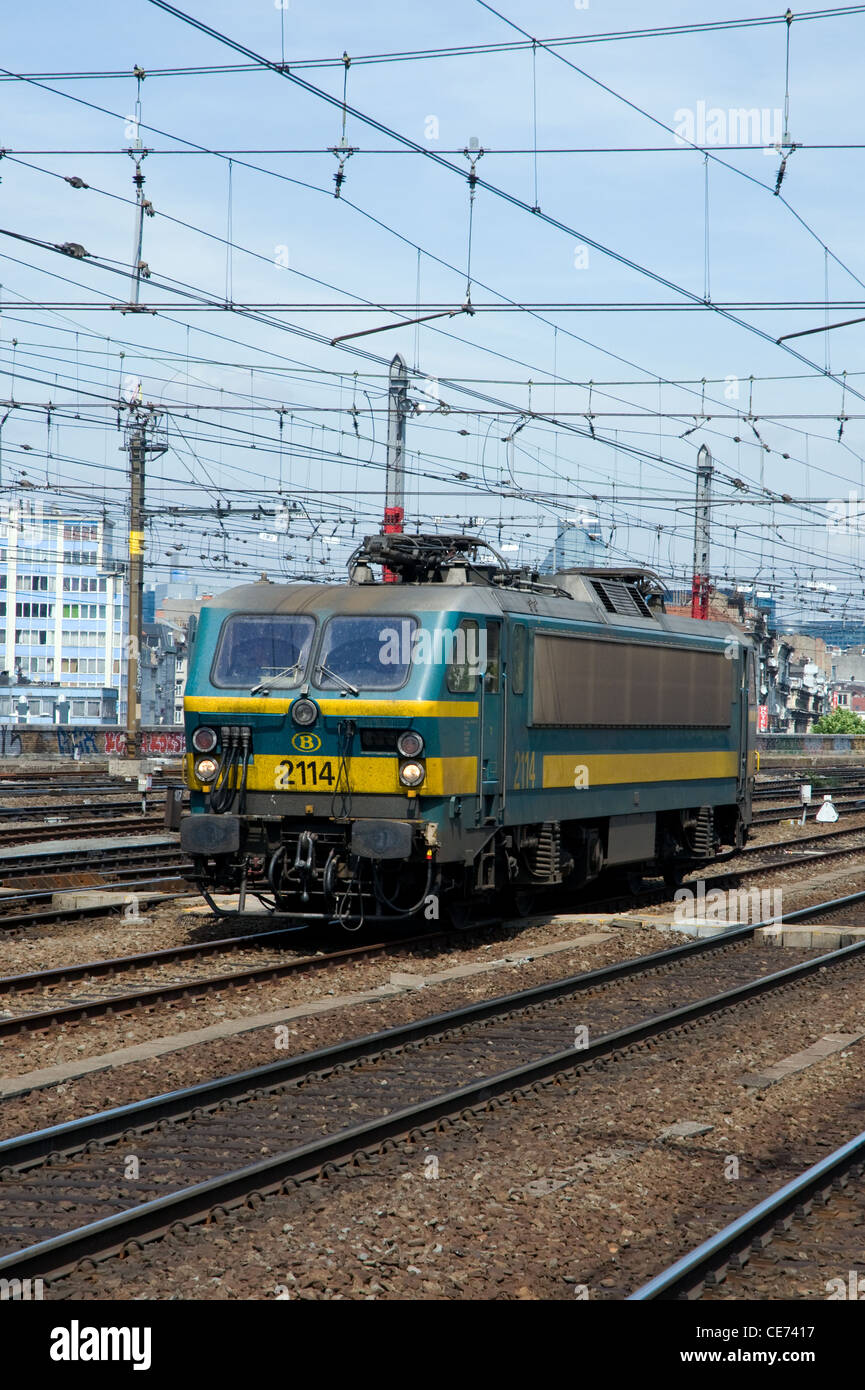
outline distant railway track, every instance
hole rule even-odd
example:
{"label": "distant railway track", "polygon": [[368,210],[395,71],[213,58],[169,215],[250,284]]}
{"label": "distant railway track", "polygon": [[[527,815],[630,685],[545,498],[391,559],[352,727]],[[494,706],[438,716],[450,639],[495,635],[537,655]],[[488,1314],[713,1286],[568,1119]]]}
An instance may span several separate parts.
{"label": "distant railway track", "polygon": [[[10,797],[38,794],[49,797],[77,794],[86,795],[117,793],[131,782],[137,782],[137,778],[124,776],[109,777],[104,771],[81,775],[77,767],[72,779],[67,768],[52,770],[43,775],[13,776],[6,774],[0,776],[0,802]],[[173,771],[152,774],[152,791],[158,791],[177,784],[181,781],[180,768]]]}
{"label": "distant railway track", "polygon": [[168,863],[177,868],[188,867],[176,840],[168,842],[162,837],[154,837],[154,844],[114,845],[96,841],[77,851],[71,848],[67,851],[47,850],[33,843],[33,852],[0,859],[0,882],[5,887],[18,880],[36,878],[64,879],[73,877],[91,880],[87,882],[45,884],[48,891],[66,888],[103,886],[99,876],[109,871]]}
{"label": "distant railway track", "polygon": [[[726,959],[741,976],[744,958],[738,950],[754,936],[755,925],[500,997],[86,1117],[0,1143],[0,1275],[12,1277],[58,1276],[86,1259],[99,1259],[299,1183],[354,1164],[390,1145],[528,1094],[595,1062],[612,1058],[759,998],[802,983],[819,972],[863,958],[865,942],[806,959],[784,969],[737,980],[727,989],[705,993],[699,976]],[[674,1008],[640,1015],[575,1049],[573,1024],[587,1015],[573,1006],[581,995],[596,990],[609,1012],[609,987],[626,980],[630,995],[617,1007],[629,1007],[638,976],[669,977],[682,990],[681,966],[695,964],[696,997]],[[124,1156],[133,1142],[146,1178],[132,1185],[124,1177]],[[787,915],[786,920],[803,920],[842,900]],[[340,1128],[340,1119],[351,1107],[353,1124]]]}
{"label": "distant railway track", "polygon": [[812,794],[822,794],[827,792],[860,793],[865,792],[865,761],[846,775],[814,769],[805,769],[794,778],[783,777],[761,779],[756,782],[753,791],[753,800],[778,799],[788,796],[798,796],[800,787],[804,784],[812,786]]}
{"label": "distant railway track", "polygon": [[[187,895],[191,890],[184,876],[189,867],[175,840],[167,839],[164,834],[158,838],[135,837],[132,842],[114,844],[97,840],[78,849],[57,850],[34,844],[31,853],[0,855],[0,932],[18,930],[84,915],[122,910],[136,895],[158,886]],[[89,891],[116,895],[101,903],[76,903],[73,897],[61,906],[53,903],[54,895],[84,893]]]}
{"label": "distant railway track", "polygon": [[[50,821],[38,823],[29,822],[13,825],[0,825],[0,848],[13,845],[33,843],[36,835],[43,837],[49,832],[52,839],[79,838],[87,833],[104,834],[108,824],[105,820],[92,820]],[[110,822],[112,832],[122,834],[145,833],[149,831],[161,834],[164,830],[164,814],[162,810],[150,811],[144,816],[139,809],[137,815],[123,817],[113,816]]]}
{"label": "distant railway track", "polygon": [[137,988],[57,1004],[34,1011],[11,1014],[6,1004],[24,994],[47,990],[61,985],[125,975],[168,964],[194,962],[212,955],[227,954],[283,943],[297,934],[292,930],[273,929],[263,932],[146,952],[129,956],[59,967],[20,975],[0,977],[0,996],[7,996],[7,1003],[0,1002],[0,1037],[42,1030],[82,1019],[133,1011],[156,1004],[306,973],[381,954],[401,954],[410,949],[446,938],[444,931],[386,941],[377,941],[331,951],[293,956],[282,955],[268,961],[211,976],[155,984],[140,983]]}
{"label": "distant railway track", "polygon": [[[56,818],[92,818],[112,815],[116,812],[140,812],[142,798],[141,794],[113,800],[92,800],[95,793],[91,792],[82,800],[63,803],[51,803],[43,805],[12,806],[0,804],[0,841],[5,833],[4,822],[18,820],[25,816],[34,823],[41,817],[49,818],[52,823]],[[155,813],[165,805],[165,796],[155,796],[152,792],[147,794],[148,811]]]}
{"label": "distant railway track", "polygon": [[865,1133],[861,1133],[747,1210],[716,1234],[661,1272],[630,1296],[629,1301],[653,1301],[698,1297],[707,1283],[720,1284],[729,1268],[744,1265],[754,1245],[763,1248],[778,1231],[786,1232],[819,1201],[829,1201],[834,1192],[865,1172]]}
{"label": "distant railway track", "polygon": [[[756,826],[766,824],[772,824],[788,818],[800,818],[804,804],[800,801],[756,810],[753,814],[752,824]],[[833,797],[833,803],[839,812],[855,813],[865,810],[865,797],[849,799]],[[822,798],[818,795],[815,801],[809,804],[808,812],[812,821]]]}

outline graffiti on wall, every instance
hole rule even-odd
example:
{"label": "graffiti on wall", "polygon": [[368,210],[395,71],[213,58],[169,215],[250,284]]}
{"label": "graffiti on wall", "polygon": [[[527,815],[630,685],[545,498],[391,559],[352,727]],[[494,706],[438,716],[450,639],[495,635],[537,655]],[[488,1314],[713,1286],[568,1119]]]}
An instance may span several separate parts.
{"label": "graffiti on wall", "polygon": [[[183,730],[142,731],[141,740],[141,754],[147,756],[167,755],[172,756],[180,756],[186,751]],[[126,733],[122,730],[105,731],[104,740],[104,751],[108,754],[124,756],[126,752]]]}
{"label": "graffiti on wall", "polygon": [[61,755],[74,758],[98,754],[98,749],[94,730],[63,727],[58,727],[56,731],[57,743],[57,750]]}
{"label": "graffiti on wall", "polygon": [[16,728],[10,725],[0,725],[0,757],[19,757],[22,751],[22,744],[20,736]]}
{"label": "graffiti on wall", "polygon": [[[104,756],[126,756],[126,730],[101,726],[86,727],[72,726],[30,726],[23,724],[0,724],[0,759],[35,756],[71,758],[75,760]],[[141,756],[179,758],[186,751],[183,728],[149,728],[141,731]]]}

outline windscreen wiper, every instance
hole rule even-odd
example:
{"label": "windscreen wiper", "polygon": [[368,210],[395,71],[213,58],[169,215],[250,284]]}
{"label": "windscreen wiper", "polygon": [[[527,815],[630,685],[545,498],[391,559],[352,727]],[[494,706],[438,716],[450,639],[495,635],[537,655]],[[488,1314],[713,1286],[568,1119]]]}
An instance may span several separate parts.
{"label": "windscreen wiper", "polygon": [[283,669],[256,685],[249,690],[251,695],[267,693],[274,683],[286,676],[291,677],[298,671],[301,663],[298,661],[291,666]]}
{"label": "windscreen wiper", "polygon": [[328,677],[340,686],[343,694],[349,694],[356,697],[359,693],[359,689],[346,680],[341,676],[333,671],[322,663],[317,668],[317,673],[320,673]]}

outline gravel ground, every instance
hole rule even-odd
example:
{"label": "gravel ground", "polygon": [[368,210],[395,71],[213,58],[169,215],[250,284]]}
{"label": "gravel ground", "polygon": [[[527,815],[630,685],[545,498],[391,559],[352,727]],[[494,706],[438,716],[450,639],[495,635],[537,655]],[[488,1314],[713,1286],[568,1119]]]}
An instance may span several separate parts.
{"label": "gravel ground", "polygon": [[[862,1128],[865,1045],[853,1046],[763,1091],[742,1087],[740,1080],[831,1032],[865,1032],[865,966],[856,963],[710,1022],[546,1089],[360,1165],[351,1172],[270,1198],[254,1210],[244,1210],[51,1284],[51,1298],[266,1298],[529,1299],[620,1298],[789,1177]],[[661,1138],[666,1127],[683,1120],[698,1121],[708,1132],[684,1140]]]}

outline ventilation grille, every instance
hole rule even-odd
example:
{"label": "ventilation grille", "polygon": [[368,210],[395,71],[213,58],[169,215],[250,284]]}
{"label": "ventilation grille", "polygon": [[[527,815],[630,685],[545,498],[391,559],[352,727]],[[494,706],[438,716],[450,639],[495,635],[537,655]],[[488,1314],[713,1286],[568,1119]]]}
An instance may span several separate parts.
{"label": "ventilation grille", "polygon": [[652,618],[651,611],[637,588],[623,582],[591,579],[592,586],[607,612],[631,617]]}

